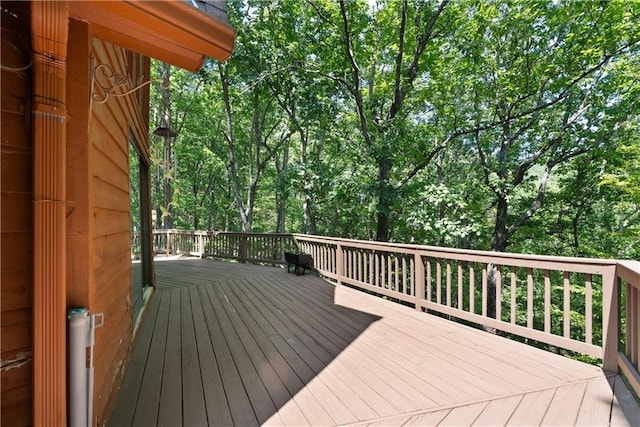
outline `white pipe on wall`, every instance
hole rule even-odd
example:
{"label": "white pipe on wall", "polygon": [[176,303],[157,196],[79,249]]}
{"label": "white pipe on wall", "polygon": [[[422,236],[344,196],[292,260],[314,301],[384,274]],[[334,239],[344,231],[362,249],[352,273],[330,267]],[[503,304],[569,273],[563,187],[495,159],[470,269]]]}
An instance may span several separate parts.
{"label": "white pipe on wall", "polygon": [[[88,308],[77,308],[68,311],[69,327],[69,427],[83,427],[92,425],[93,409],[93,350],[95,334],[95,329],[103,326],[103,313],[89,315]],[[89,348],[89,357],[87,361],[87,348]],[[98,317],[100,322],[95,322]]]}
{"label": "white pipe on wall", "polygon": [[69,331],[69,427],[76,427],[87,426],[88,417],[87,406],[88,399],[87,392],[88,376],[86,350],[89,341],[90,327],[89,309],[85,308],[78,308],[68,310]]}
{"label": "white pipe on wall", "polygon": [[[92,426],[93,414],[93,400],[94,378],[94,366],[93,362],[95,339],[95,329],[103,326],[104,322],[104,317],[103,313],[90,315],[90,328],[88,340],[88,345],[90,349],[88,372],[88,382],[87,386],[88,390],[87,397],[87,424]],[[101,319],[97,324],[96,318]]]}

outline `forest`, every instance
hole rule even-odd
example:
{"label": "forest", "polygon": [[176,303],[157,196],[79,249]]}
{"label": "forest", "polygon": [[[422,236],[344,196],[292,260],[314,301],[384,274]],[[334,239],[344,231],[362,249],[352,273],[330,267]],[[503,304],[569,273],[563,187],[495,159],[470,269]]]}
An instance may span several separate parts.
{"label": "forest", "polygon": [[[150,121],[152,192],[156,228],[266,232],[287,232],[487,250],[640,260],[640,1],[594,1],[380,0],[228,0],[229,21],[238,31],[234,55],[225,63],[208,62],[196,75],[153,61]],[[158,127],[173,129],[174,133],[153,132]]]}

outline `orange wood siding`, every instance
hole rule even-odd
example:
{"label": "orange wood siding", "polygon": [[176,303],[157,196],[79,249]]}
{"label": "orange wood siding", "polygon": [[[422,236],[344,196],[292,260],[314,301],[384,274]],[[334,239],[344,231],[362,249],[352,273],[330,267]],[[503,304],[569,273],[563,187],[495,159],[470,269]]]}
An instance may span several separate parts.
{"label": "orange wood siding", "polygon": [[[96,331],[94,408],[98,423],[104,422],[109,415],[119,389],[130,354],[132,338],[132,309],[131,286],[129,144],[132,135],[139,141],[147,141],[148,128],[147,115],[148,101],[140,102],[144,94],[137,92],[125,97],[112,97],[104,104],[93,103],[91,113],[89,132],[91,164],[90,184],[93,188],[91,203],[92,207],[93,237],[92,269],[94,277],[92,313],[105,312],[105,327]],[[92,46],[92,56],[97,64],[109,64],[118,73],[129,76],[132,82],[139,83],[141,76],[148,77],[149,60],[115,46],[94,38]]]}
{"label": "orange wood siding", "polygon": [[[1,70],[1,121],[2,125],[0,150],[1,166],[0,190],[1,224],[0,256],[1,312],[1,408],[0,417],[3,426],[32,424],[32,317],[33,280],[32,259],[33,255],[32,174],[32,145],[30,135],[26,130],[28,121],[24,115],[29,112],[31,78],[28,70],[21,75]],[[28,42],[30,38],[29,28],[30,16],[28,3],[12,2],[2,2],[2,39],[8,41],[23,52],[11,49],[9,43],[3,43],[1,64],[16,67],[26,65],[30,56],[29,48],[22,43],[20,38]]]}
{"label": "orange wood siding", "polygon": [[104,313],[104,327],[96,330],[94,354],[95,377],[94,388],[94,419],[100,426],[108,419],[125,371],[132,345],[132,322],[129,177],[129,142],[132,134],[138,141],[144,141],[143,147],[146,153],[148,128],[148,92],[141,92],[122,97],[109,97],[105,103],[99,103],[90,95],[98,90],[95,83],[91,87],[90,76],[98,64],[107,64],[117,73],[130,76],[132,81],[148,80],[149,64],[148,59],[92,37],[90,28],[86,23],[72,20],[70,26],[70,38],[69,61],[74,72],[69,85],[69,160],[68,198],[76,206],[68,219],[68,271],[70,286],[67,300],[70,306],[88,306],[92,313]]}

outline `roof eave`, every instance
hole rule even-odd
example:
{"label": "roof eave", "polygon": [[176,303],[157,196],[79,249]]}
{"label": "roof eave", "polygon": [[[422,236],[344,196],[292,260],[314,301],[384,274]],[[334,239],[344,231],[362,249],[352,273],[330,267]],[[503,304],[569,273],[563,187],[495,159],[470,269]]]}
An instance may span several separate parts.
{"label": "roof eave", "polygon": [[205,57],[210,57],[219,61],[225,61],[231,54],[234,48],[236,32],[234,28],[199,10],[186,2],[150,1],[134,1],[121,0],[109,1],[70,2],[70,17],[91,23],[92,31],[97,37],[145,55],[194,72],[198,71],[204,63]]}

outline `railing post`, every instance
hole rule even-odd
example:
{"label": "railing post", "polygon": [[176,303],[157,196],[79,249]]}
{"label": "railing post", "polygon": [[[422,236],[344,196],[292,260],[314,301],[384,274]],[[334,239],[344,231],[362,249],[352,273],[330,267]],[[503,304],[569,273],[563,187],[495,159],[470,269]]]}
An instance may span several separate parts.
{"label": "railing post", "polygon": [[617,278],[615,265],[606,268],[602,275],[603,297],[602,305],[603,331],[603,370],[618,373],[618,357],[620,314],[620,282]]}
{"label": "railing post", "polygon": [[338,285],[342,285],[342,279],[344,275],[344,252],[341,244],[337,244],[336,249],[336,279]]}
{"label": "railing post", "polygon": [[198,248],[199,256],[202,260],[203,257],[204,259],[205,247],[204,233],[200,232],[198,235]]}
{"label": "railing post", "polygon": [[166,256],[169,257],[171,252],[171,237],[170,230],[166,230],[166,246],[165,248]]}
{"label": "railing post", "polygon": [[418,311],[422,312],[422,301],[424,300],[425,294],[424,290],[425,276],[424,265],[422,261],[422,258],[419,252],[414,253],[414,262],[415,266],[414,270],[415,274],[414,280],[415,308]]}

